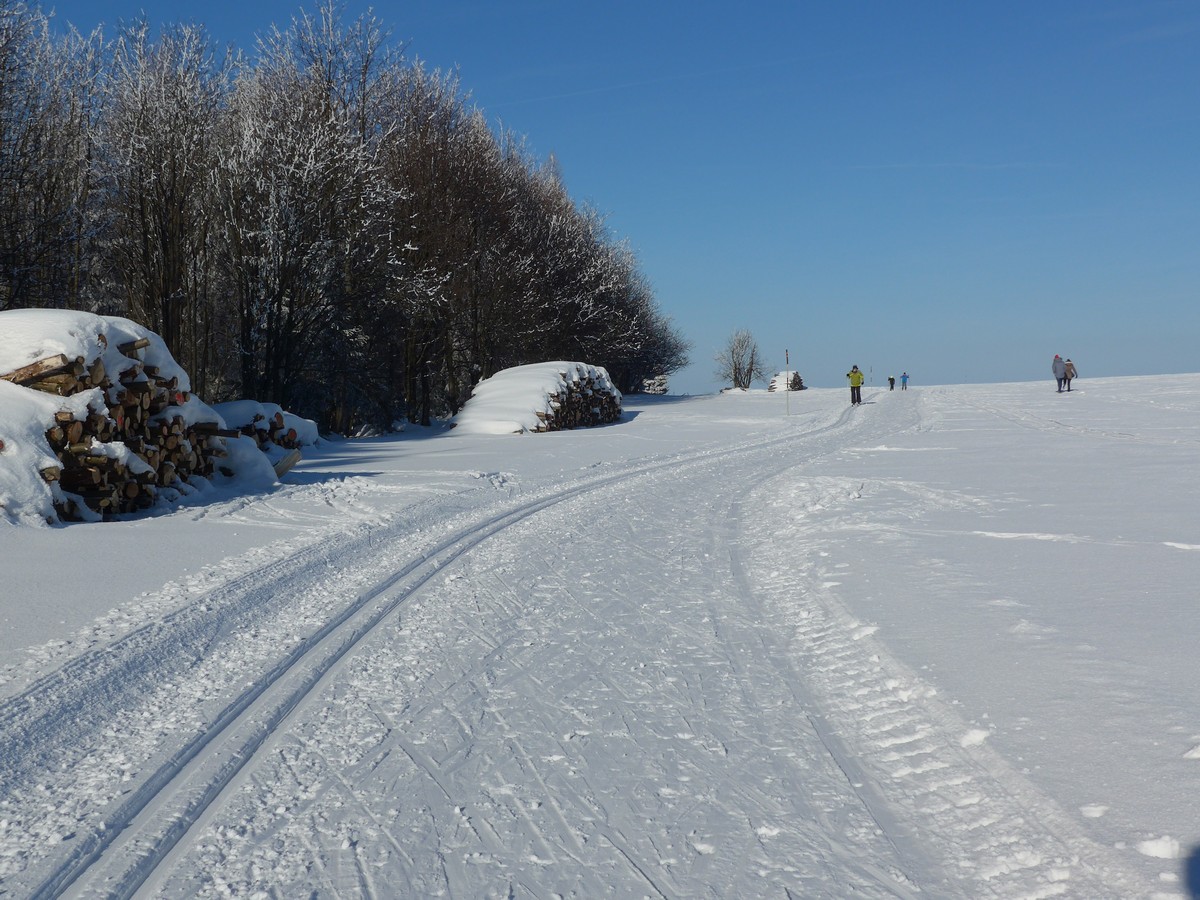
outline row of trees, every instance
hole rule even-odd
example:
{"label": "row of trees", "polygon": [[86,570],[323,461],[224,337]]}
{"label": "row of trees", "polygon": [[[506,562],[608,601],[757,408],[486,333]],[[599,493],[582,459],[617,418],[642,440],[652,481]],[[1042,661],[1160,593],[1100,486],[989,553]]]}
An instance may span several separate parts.
{"label": "row of trees", "polygon": [[405,415],[418,422],[458,410],[476,381],[511,365],[563,357],[605,366],[623,392],[687,364],[687,345],[660,310],[630,248],[610,235],[600,214],[572,201],[553,162],[535,162],[519,136],[492,129],[451,73],[430,71],[395,48],[378,20],[368,15],[346,25],[333,1],[260,39],[252,63],[236,52],[218,53],[201,26],[175,25],[156,33],[142,20],[107,41],[102,33],[56,35],[43,12],[11,0],[0,2],[0,307],[68,307],[129,316],[160,333],[206,399],[246,396],[280,403],[340,432]]}

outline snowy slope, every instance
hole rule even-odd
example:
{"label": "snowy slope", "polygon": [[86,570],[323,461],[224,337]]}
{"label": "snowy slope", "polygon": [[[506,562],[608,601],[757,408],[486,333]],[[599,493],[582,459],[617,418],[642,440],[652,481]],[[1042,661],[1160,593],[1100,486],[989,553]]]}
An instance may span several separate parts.
{"label": "snowy slope", "polygon": [[1194,674],[1200,575],[1200,376],[1084,381],[1073,395],[1055,395],[1052,383],[866,391],[858,409],[839,391],[812,389],[790,398],[764,392],[697,398],[626,398],[625,421],[610,428],[529,436],[415,434],[322,446],[269,493],[128,523],[0,531],[5,570],[0,715],[0,878],[12,894],[216,896],[260,890],[279,896],[424,896],[1187,897],[1187,859],[1200,842],[1200,681]]}

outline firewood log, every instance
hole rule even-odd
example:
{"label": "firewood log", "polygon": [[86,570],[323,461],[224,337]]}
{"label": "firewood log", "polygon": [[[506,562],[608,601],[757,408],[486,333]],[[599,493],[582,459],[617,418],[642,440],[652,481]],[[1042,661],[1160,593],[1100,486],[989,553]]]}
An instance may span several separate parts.
{"label": "firewood log", "polygon": [[81,387],[81,382],[72,372],[64,372],[59,374],[47,376],[36,381],[27,382],[25,386],[42,392],[56,394],[60,396],[69,396],[79,391]]}
{"label": "firewood log", "polygon": [[32,363],[6,374],[0,375],[0,379],[21,385],[38,380],[49,375],[57,374],[74,365],[73,361],[64,354],[58,354]]}
{"label": "firewood log", "polygon": [[151,341],[147,338],[140,338],[133,341],[126,342],[118,345],[118,350],[123,354],[131,358],[136,358],[136,351],[149,346]]}

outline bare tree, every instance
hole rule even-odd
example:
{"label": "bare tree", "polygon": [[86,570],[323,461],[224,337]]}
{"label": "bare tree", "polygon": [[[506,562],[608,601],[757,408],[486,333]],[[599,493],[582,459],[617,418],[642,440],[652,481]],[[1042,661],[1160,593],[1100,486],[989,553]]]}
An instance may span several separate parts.
{"label": "bare tree", "polygon": [[714,359],[717,364],[716,376],[718,380],[731,383],[734,388],[747,390],[755,380],[766,380],[767,375],[760,358],[757,342],[748,330],[741,329],[734,332],[723,349],[715,355]]}
{"label": "bare tree", "polygon": [[369,12],[350,22],[343,22],[345,3],[323,0],[314,14],[301,10],[285,33],[275,28],[259,47],[259,73],[273,72],[269,82],[286,95],[295,90],[312,109],[321,132],[333,135],[345,150],[340,161],[335,157],[312,175],[320,181],[319,228],[322,238],[320,275],[309,285],[325,316],[316,340],[307,342],[296,393],[303,398],[309,413],[337,431],[350,432],[366,421],[388,424],[396,417],[388,387],[387,360],[394,355],[399,336],[392,331],[395,294],[390,288],[404,267],[393,243],[398,219],[396,205],[407,195],[404,186],[388,182],[383,164],[383,147],[395,137],[396,125],[391,115],[403,58],[380,21]]}

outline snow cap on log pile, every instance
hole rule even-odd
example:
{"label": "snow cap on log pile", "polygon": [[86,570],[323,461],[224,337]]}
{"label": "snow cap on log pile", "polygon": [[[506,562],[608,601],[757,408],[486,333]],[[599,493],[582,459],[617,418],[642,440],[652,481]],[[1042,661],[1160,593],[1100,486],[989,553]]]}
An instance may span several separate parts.
{"label": "snow cap on log pile", "polygon": [[[0,375],[14,371],[39,360],[61,354],[88,367],[100,358],[109,377],[116,383],[121,373],[142,364],[155,367],[161,379],[177,378],[176,391],[190,392],[190,378],[170,354],[161,338],[150,330],[126,318],[69,310],[16,309],[0,312]],[[137,358],[121,353],[120,346],[147,340],[147,346],[136,351]]]}
{"label": "snow cap on log pile", "polygon": [[[468,433],[505,434],[552,430],[577,424],[588,425],[615,421],[620,418],[622,397],[604,368],[580,362],[552,361],[504,369],[476,385],[469,400],[454,419],[456,431]],[[560,422],[568,412],[583,416],[581,421]]]}
{"label": "snow cap on log pile", "polygon": [[215,404],[213,408],[221,418],[223,426],[241,433],[254,440],[279,473],[283,460],[292,458],[292,465],[299,458],[289,456],[301,447],[315,445],[319,439],[319,430],[316,422],[285,411],[277,404],[244,399]]}

